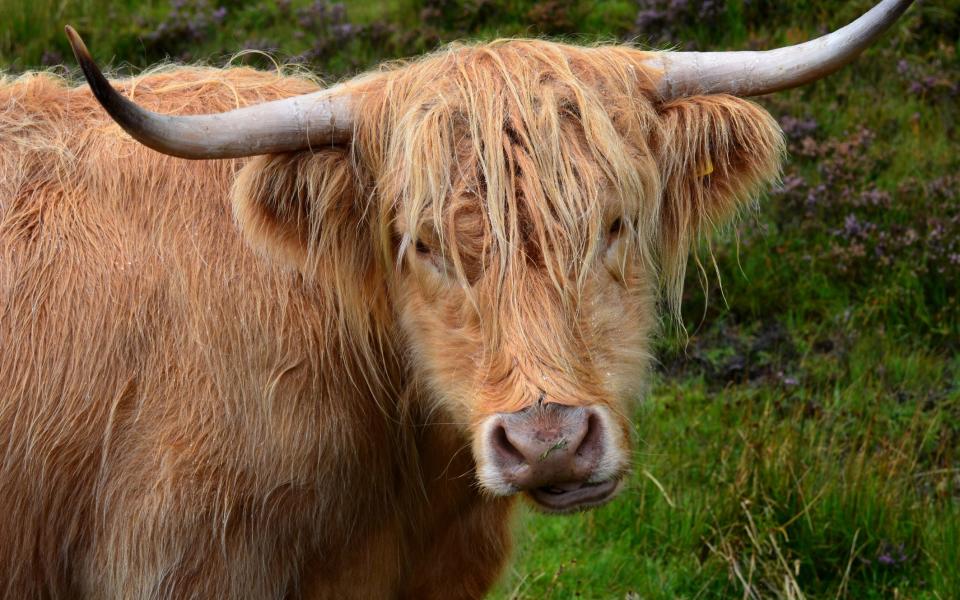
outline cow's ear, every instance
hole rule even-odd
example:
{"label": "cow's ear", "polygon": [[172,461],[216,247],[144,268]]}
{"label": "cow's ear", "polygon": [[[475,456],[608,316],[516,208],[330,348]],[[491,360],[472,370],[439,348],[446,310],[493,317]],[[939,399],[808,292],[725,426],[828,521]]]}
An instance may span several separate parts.
{"label": "cow's ear", "polygon": [[783,136],[778,124],[764,109],[749,101],[726,95],[687,97],[664,105],[661,110],[664,137],[659,147],[663,189],[661,212],[661,255],[665,289],[672,308],[678,310],[686,264],[690,249],[700,236],[726,223],[778,177],[784,152]]}
{"label": "cow's ear", "polygon": [[303,152],[257,156],[242,168],[234,185],[233,194],[234,214],[247,240],[258,251],[287,265],[306,273],[311,272],[311,263],[322,253],[324,244],[337,245],[339,241],[330,239],[331,231],[357,231],[357,226],[343,228],[339,222],[356,218],[356,180],[348,152],[342,149],[328,149],[317,152]]}

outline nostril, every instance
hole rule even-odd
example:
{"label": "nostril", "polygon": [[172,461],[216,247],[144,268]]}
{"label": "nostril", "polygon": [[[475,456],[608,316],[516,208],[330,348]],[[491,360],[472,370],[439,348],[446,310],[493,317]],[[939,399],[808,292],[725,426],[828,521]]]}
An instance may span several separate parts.
{"label": "nostril", "polygon": [[490,436],[490,443],[493,450],[500,459],[506,464],[523,464],[526,460],[524,456],[510,441],[505,428],[503,424],[498,424],[493,429]]}
{"label": "nostril", "polygon": [[603,426],[598,415],[591,412],[587,418],[586,432],[580,444],[576,450],[576,457],[592,461],[599,459],[603,452]]}

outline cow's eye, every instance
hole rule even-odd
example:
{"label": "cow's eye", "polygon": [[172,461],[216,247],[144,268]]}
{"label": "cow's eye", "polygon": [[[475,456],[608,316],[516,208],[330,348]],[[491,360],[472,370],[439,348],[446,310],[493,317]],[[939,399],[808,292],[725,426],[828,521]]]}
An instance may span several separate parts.
{"label": "cow's eye", "polygon": [[604,254],[604,263],[611,274],[615,279],[622,280],[624,276],[624,270],[626,267],[626,242],[622,239],[624,231],[626,228],[622,219],[618,217],[611,222],[607,230],[606,243],[606,250]]}
{"label": "cow's eye", "polygon": [[618,217],[611,224],[608,231],[608,236],[612,239],[619,235],[623,228],[623,224],[622,219]]}
{"label": "cow's eye", "polygon": [[449,273],[448,265],[442,254],[435,251],[433,247],[425,241],[418,239],[414,244],[415,256],[419,264],[425,266],[429,272],[446,277]]}
{"label": "cow's eye", "polygon": [[616,217],[610,224],[607,229],[606,236],[606,248],[611,249],[617,242],[623,233],[625,228],[624,223],[621,217]]}

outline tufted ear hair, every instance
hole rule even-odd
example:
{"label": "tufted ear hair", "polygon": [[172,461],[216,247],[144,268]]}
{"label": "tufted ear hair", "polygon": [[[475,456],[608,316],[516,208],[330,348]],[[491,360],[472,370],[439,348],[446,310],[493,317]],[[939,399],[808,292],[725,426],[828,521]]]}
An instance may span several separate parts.
{"label": "tufted ear hair", "polygon": [[243,167],[234,185],[233,194],[234,215],[249,243],[259,252],[309,276],[316,275],[321,257],[332,258],[370,245],[360,240],[363,211],[358,207],[356,179],[348,151],[344,149],[326,149],[321,151],[263,155],[254,158]]}
{"label": "tufted ear hair", "polygon": [[785,149],[783,135],[777,122],[761,107],[751,102],[729,95],[711,95],[685,98],[664,104],[660,109],[664,138],[659,147],[663,187],[660,232],[661,259],[665,290],[670,307],[678,316],[687,260],[691,248],[701,236],[728,222],[763,189],[778,178]]}

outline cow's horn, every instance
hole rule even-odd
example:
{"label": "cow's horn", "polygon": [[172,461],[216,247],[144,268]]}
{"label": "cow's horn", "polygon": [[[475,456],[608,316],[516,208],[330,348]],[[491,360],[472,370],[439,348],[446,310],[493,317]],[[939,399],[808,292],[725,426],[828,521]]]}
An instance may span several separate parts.
{"label": "cow's horn", "polygon": [[96,98],[113,119],[134,138],[150,148],[166,154],[191,159],[232,158],[347,143],[353,134],[353,127],[351,95],[344,84],[309,94],[264,103],[217,114],[182,116],[162,115],[143,109],[117,92],[109,83],[91,57],[83,41],[72,27],[66,26],[66,33],[75,55]]}
{"label": "cow's horn", "polygon": [[765,51],[695,52],[662,52],[656,54],[650,61],[664,72],[657,88],[664,100],[699,94],[725,93],[740,96],[755,96],[791,88],[817,80],[839,69],[853,60],[888,28],[909,6],[913,0],[883,0],[854,22],[834,32],[806,43]]}

